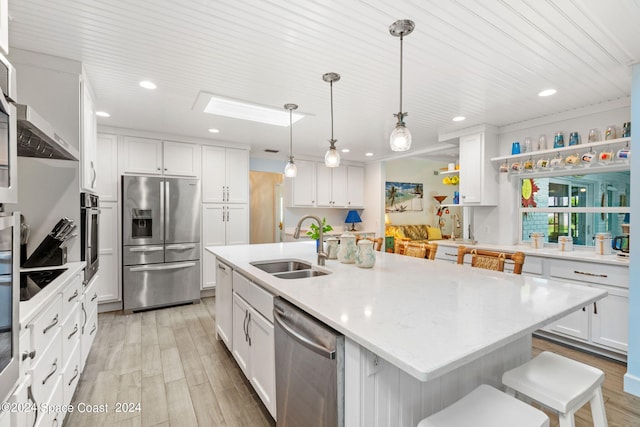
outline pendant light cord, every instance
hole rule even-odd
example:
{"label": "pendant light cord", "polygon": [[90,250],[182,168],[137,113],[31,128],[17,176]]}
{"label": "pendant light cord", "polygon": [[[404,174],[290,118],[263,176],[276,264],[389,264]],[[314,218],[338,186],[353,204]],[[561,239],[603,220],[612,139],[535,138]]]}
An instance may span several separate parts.
{"label": "pendant light cord", "polygon": [[401,123],[403,121],[402,112],[402,102],[403,90],[402,92],[403,84],[403,35],[404,31],[400,35],[400,111],[399,109],[400,114],[398,118]]}
{"label": "pendant light cord", "polygon": [[290,156],[289,156],[291,159],[292,155],[292,109],[289,109],[290,113]]}
{"label": "pendant light cord", "polygon": [[333,84],[333,81],[330,81],[330,90],[331,110],[331,141],[335,140],[334,139],[334,134],[333,115],[333,92],[332,88]]}

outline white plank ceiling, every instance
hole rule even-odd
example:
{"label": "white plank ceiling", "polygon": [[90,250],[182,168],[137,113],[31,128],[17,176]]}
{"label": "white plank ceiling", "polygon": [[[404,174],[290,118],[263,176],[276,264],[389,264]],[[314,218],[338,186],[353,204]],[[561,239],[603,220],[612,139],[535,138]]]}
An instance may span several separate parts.
{"label": "white plank ceiling", "polygon": [[[484,123],[504,125],[630,96],[630,65],[640,60],[640,0],[394,0],[298,0],[294,1],[266,0],[10,0],[9,46],[83,61],[97,97],[97,108],[111,113],[111,118],[99,118],[100,125],[140,129],[251,145],[255,157],[265,148],[278,149],[283,160],[288,156],[289,131],[285,128],[210,115],[191,109],[199,90],[279,108],[288,103],[299,103],[300,111],[313,114],[294,125],[294,155],[323,157],[330,135],[329,85],[320,78],[324,72],[341,73],[342,79],[334,85],[335,135],[338,147],[351,149],[342,159],[364,161],[392,156],[388,143],[399,101],[399,40],[388,33],[388,26],[398,19],[412,19],[416,24],[415,32],[404,39],[404,110],[409,113],[406,121],[413,134],[415,152],[437,146],[437,133]],[[159,85],[156,91],[142,90],[137,83],[145,78]],[[539,98],[537,92],[550,87],[559,90],[555,96]],[[461,114],[468,119],[456,125],[450,119]],[[214,136],[206,131],[213,126],[221,131]]]}

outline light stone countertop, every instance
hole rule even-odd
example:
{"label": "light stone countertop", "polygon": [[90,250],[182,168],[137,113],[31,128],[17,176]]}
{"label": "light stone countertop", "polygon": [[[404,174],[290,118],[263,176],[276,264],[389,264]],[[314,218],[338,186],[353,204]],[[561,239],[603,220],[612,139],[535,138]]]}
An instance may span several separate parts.
{"label": "light stone countertop", "polygon": [[69,279],[80,271],[85,268],[87,262],[81,261],[79,262],[70,262],[60,266],[31,268],[27,269],[21,269],[21,272],[58,269],[65,269],[67,270],[45,287],[29,300],[20,302],[20,321],[21,329],[25,327],[42,309],[50,300],[54,296],[59,292],[61,288]]}
{"label": "light stone countertop", "polygon": [[[206,247],[219,259],[274,294],[284,298],[343,334],[421,381],[432,380],[498,348],[523,337],[559,318],[606,296],[606,290],[558,281],[490,271],[438,261],[433,261],[376,251],[376,265],[371,269],[361,269],[352,264],[344,264],[329,259],[323,268],[316,265],[315,243],[311,242],[270,244]],[[332,271],[330,275],[299,279],[279,279],[253,266],[251,262],[285,258],[301,259],[311,262],[316,269]]]}
{"label": "light stone countertop", "polygon": [[444,240],[435,240],[438,246],[456,247],[460,245],[464,245],[473,248],[484,249],[494,251],[502,251],[510,253],[519,251],[525,253],[525,255],[549,258],[561,258],[564,260],[571,260],[614,265],[624,266],[628,267],[630,259],[616,255],[615,250],[613,254],[605,255],[600,255],[595,252],[595,248],[576,248],[574,244],[574,251],[560,251],[558,247],[554,245],[545,245],[543,248],[535,249],[529,244],[505,245],[487,244],[480,242],[474,245],[462,241]]}

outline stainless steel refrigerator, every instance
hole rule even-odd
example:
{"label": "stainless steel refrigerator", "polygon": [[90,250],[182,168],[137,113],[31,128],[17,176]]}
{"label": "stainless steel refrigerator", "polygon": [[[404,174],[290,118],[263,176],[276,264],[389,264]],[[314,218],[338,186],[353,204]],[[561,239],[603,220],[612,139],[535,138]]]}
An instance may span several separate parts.
{"label": "stainless steel refrigerator", "polygon": [[122,194],[123,198],[122,211],[123,273],[122,278],[124,310],[128,312],[190,302],[198,302],[200,294],[200,183],[199,179],[157,177],[149,176],[122,176]]}

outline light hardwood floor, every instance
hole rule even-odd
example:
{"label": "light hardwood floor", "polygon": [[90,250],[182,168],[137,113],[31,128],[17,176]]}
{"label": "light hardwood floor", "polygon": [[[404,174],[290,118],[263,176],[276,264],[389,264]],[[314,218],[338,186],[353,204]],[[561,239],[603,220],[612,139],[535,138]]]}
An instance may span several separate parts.
{"label": "light hardwood floor", "polygon": [[[64,425],[68,427],[128,426],[217,427],[245,426],[249,427],[274,426],[274,422],[245,378],[224,345],[215,339],[214,298],[205,298],[201,304],[176,307],[127,315],[116,312],[99,314],[99,330],[72,403],[109,404],[109,412],[105,414],[69,414]],[[623,364],[594,356],[540,339],[534,339],[533,355],[547,349],[598,367],[606,373],[604,394],[609,427],[640,427],[640,399],[622,392],[622,379],[626,369]],[[140,412],[114,413],[116,402],[140,403]],[[592,426],[588,405],[577,413],[576,427]],[[558,426],[558,417],[550,413],[551,427]]]}

